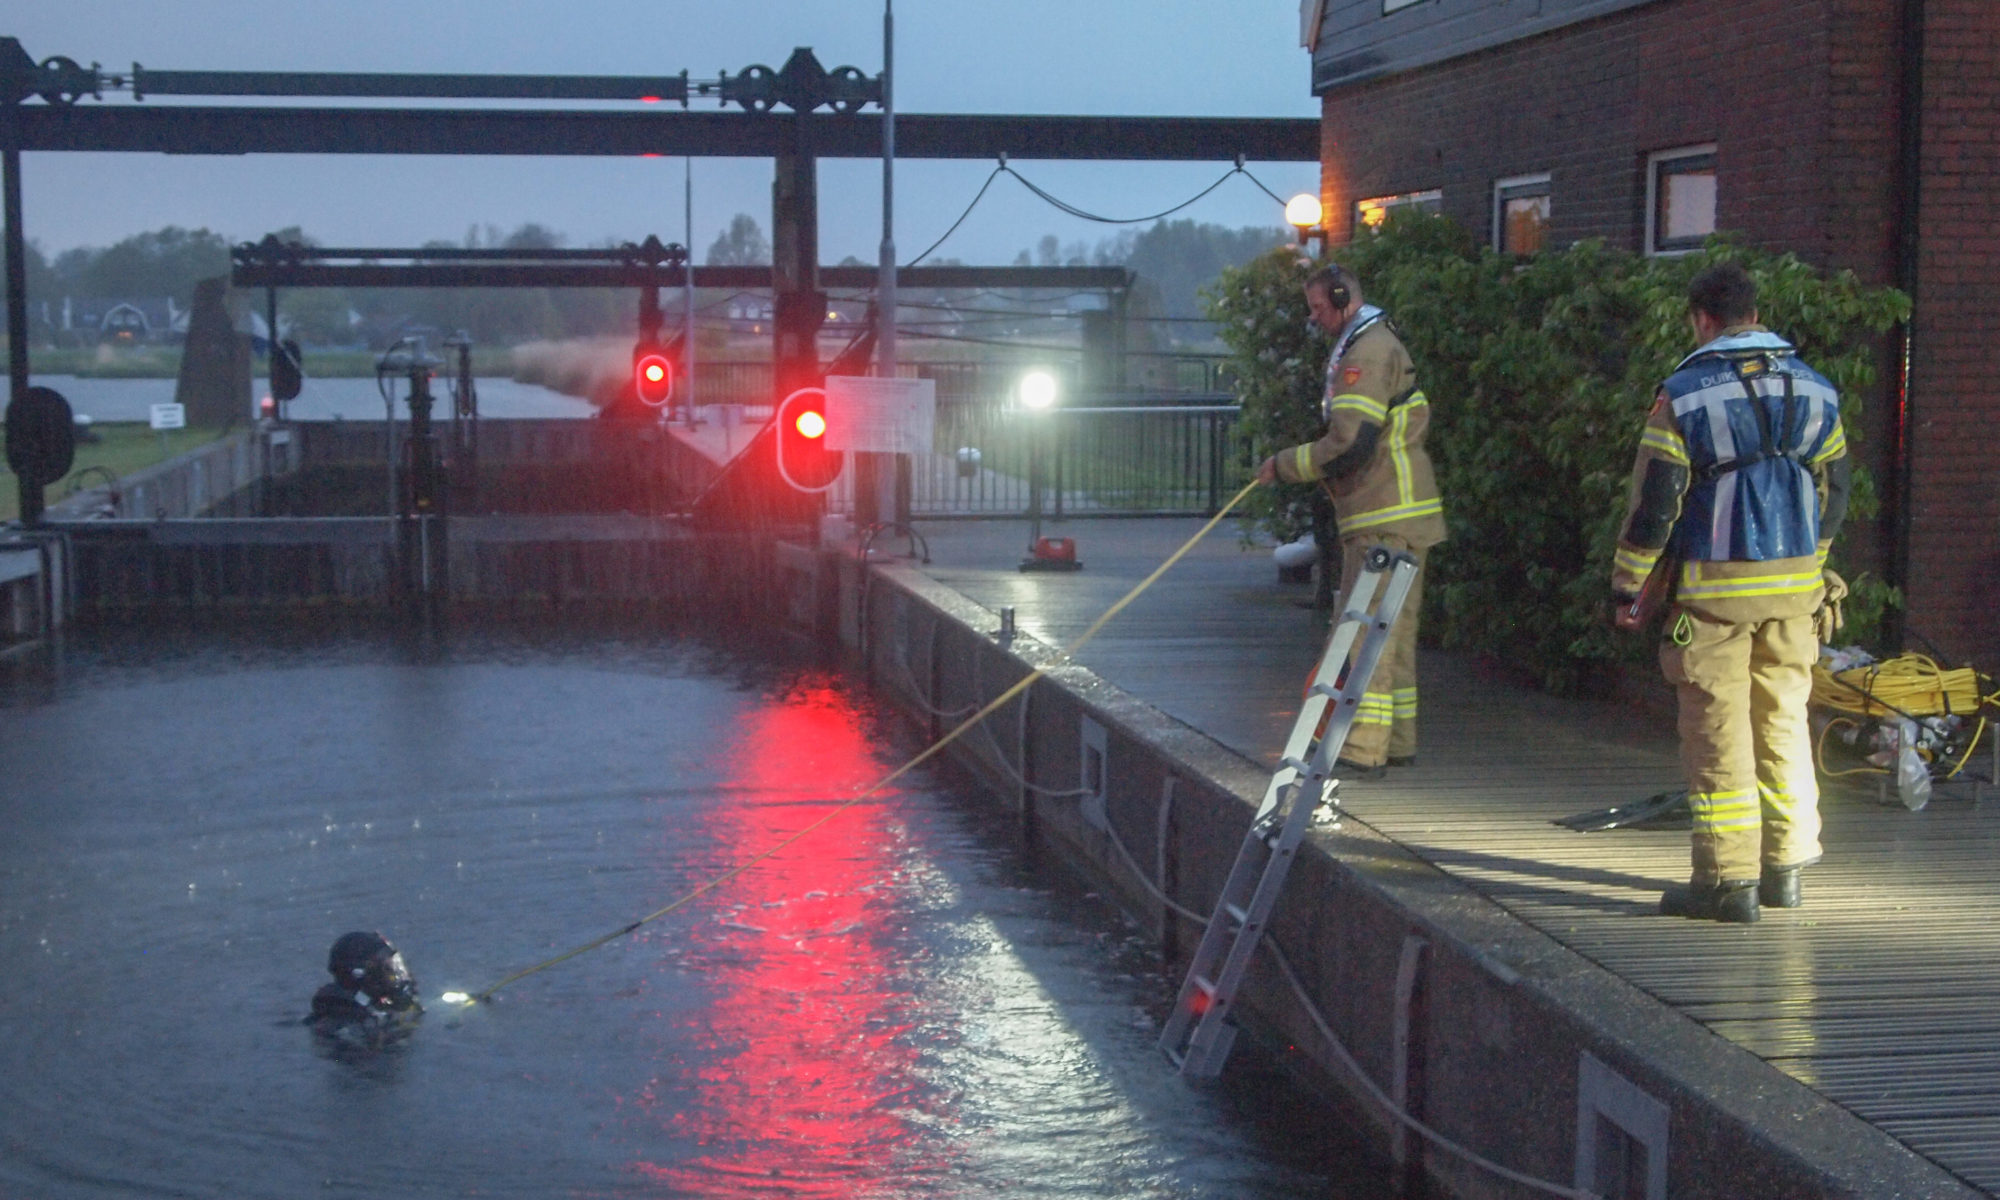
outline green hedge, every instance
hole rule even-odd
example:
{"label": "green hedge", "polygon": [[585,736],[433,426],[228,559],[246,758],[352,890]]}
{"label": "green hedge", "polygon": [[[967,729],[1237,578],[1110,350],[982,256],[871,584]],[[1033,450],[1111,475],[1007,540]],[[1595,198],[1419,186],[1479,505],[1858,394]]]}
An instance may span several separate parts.
{"label": "green hedge", "polygon": [[[1420,381],[1433,409],[1428,446],[1438,468],[1451,537],[1432,557],[1425,622],[1438,643],[1497,656],[1532,673],[1554,691],[1574,690],[1606,664],[1650,656],[1647,640],[1615,635],[1604,620],[1610,564],[1637,439],[1658,384],[1694,345],[1686,317],[1686,283],[1703,267],[1729,258],[1743,263],[1759,284],[1760,315],[1840,389],[1850,444],[1857,442],[1860,402],[1874,382],[1880,334],[1908,316],[1909,301],[1896,290],[1863,287],[1851,272],[1824,273],[1789,254],[1775,255],[1716,239],[1700,252],[1677,258],[1647,258],[1588,242],[1523,258],[1475,247],[1462,229],[1442,218],[1412,212],[1340,249],[1339,256],[1360,277],[1367,300],[1388,309],[1418,364]],[[1310,331],[1300,285],[1312,266],[1287,247],[1223,274],[1206,298],[1233,356],[1250,452],[1258,457],[1317,436],[1319,395],[1328,339]],[[1252,494],[1254,525],[1287,541],[1307,528],[1307,489],[1287,487]],[[1857,590],[1850,611],[1856,641],[1878,637],[1881,613],[1901,599],[1880,580],[1844,570]],[[1877,509],[1873,480],[1859,469],[1849,521],[1865,522]],[[1843,569],[1842,547],[1836,544],[1832,566]]]}

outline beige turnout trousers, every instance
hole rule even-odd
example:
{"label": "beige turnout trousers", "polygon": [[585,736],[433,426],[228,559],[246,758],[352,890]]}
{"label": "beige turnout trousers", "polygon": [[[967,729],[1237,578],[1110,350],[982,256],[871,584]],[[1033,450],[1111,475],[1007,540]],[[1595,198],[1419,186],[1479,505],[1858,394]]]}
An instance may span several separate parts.
{"label": "beige turnout trousers", "polygon": [[[1380,544],[1393,552],[1408,552],[1415,556],[1419,564],[1410,589],[1359,704],[1341,758],[1362,766],[1378,766],[1391,756],[1402,758],[1417,753],[1417,636],[1422,604],[1425,550],[1412,546],[1408,539],[1392,533],[1342,538],[1342,600],[1351,595],[1369,549]],[[1378,603],[1388,583],[1385,575],[1375,595]]]}
{"label": "beige turnout trousers", "polygon": [[1663,672],[1678,692],[1680,744],[1693,816],[1691,882],[1697,887],[1759,879],[1761,868],[1801,866],[1820,857],[1818,795],[1807,712],[1812,666],[1819,652],[1811,615],[1730,623],[1682,610],[1671,621],[1659,655]]}

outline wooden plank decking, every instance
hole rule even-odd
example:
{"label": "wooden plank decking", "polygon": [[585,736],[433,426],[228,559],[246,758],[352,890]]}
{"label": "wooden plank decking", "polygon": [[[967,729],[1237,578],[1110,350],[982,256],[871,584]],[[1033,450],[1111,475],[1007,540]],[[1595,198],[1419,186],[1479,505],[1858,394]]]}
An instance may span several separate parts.
{"label": "wooden plank decking", "polygon": [[[1822,804],[1826,860],[1806,873],[1804,908],[1768,911],[1756,927],[1731,927],[1657,916],[1658,892],[1688,874],[1686,833],[1666,829],[1575,833],[1551,824],[1555,818],[1681,786],[1671,723],[1634,709],[1553,699],[1512,685],[1460,658],[1431,652],[1422,660],[1422,743],[1418,766],[1346,788],[1348,810],[1545,933],[1828,1097],[1979,1188],[2000,1195],[2000,794],[1953,784],[1920,813],[1878,802],[1872,781],[1831,780]],[[1085,648],[1078,659],[1100,675],[1266,765],[1275,761],[1324,630],[1303,606],[1310,589],[1278,586],[1267,551],[1242,551],[1225,525]],[[1025,531],[993,524],[926,526],[936,579],[991,607],[1014,605],[1021,630],[1064,646],[1198,527],[1198,521],[1072,521],[1053,532],[1075,537],[1086,569],[1072,576],[1018,573]]]}

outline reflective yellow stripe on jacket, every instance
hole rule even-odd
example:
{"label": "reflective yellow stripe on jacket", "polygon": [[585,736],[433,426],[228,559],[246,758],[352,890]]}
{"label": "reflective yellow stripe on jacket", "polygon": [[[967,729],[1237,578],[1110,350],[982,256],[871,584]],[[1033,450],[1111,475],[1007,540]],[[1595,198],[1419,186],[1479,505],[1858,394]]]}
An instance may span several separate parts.
{"label": "reflective yellow stripe on jacket", "polygon": [[[1822,574],[1817,570],[1797,570],[1766,574],[1710,574],[1714,567],[1725,565],[1690,560],[1682,565],[1676,597],[1683,602],[1803,595],[1817,591],[1822,585]],[[1740,571],[1747,564],[1726,564]]]}
{"label": "reflective yellow stripe on jacket", "polygon": [[[1408,422],[1413,411],[1419,407],[1427,408],[1427,399],[1420,391],[1396,407],[1387,423],[1384,433],[1396,483],[1397,499],[1394,505],[1343,515],[1340,522],[1343,532],[1365,529],[1414,518],[1443,514],[1441,499],[1435,496],[1420,500],[1415,497],[1414,474],[1409,453]],[[1365,397],[1350,397],[1374,406],[1383,414],[1388,409]]]}

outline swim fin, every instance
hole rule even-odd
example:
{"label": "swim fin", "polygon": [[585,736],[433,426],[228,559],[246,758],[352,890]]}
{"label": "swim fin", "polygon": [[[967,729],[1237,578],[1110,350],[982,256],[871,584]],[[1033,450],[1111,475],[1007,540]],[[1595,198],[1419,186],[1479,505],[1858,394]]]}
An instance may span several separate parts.
{"label": "swim fin", "polygon": [[1671,829],[1691,828],[1692,818],[1687,791],[1659,792],[1639,802],[1594,810],[1556,819],[1552,823],[1580,832],[1591,832],[1622,828]]}

